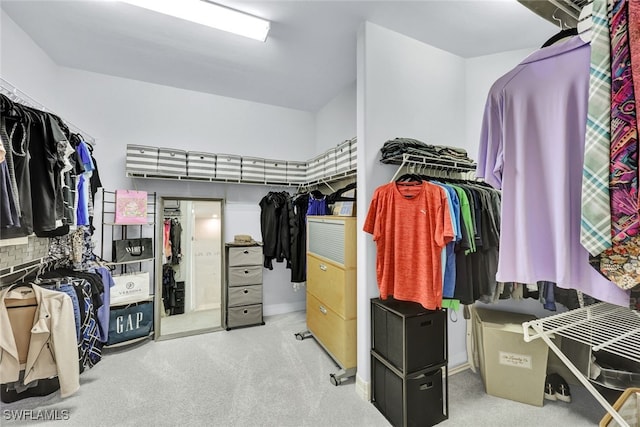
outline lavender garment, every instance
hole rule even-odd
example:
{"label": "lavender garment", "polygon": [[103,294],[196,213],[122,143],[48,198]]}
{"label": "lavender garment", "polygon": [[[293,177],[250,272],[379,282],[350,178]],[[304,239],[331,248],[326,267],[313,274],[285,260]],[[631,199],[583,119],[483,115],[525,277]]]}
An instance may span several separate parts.
{"label": "lavender garment", "polygon": [[101,267],[96,269],[97,273],[101,274],[104,288],[104,291],[102,295],[103,304],[99,307],[97,312],[99,337],[100,341],[106,343],[108,338],[109,324],[110,314],[109,310],[110,304],[110,288],[115,284],[110,272],[107,268]]}
{"label": "lavender garment", "polygon": [[555,282],[559,287],[578,289],[598,299],[620,305],[629,306],[629,294],[607,280],[589,265],[589,254],[580,243],[581,189],[588,93],[590,58],[590,46],[576,37],[566,42],[536,51],[515,68],[496,81],[490,90],[485,108],[478,159],[478,175],[494,187],[502,189],[502,203],[499,265],[496,280],[502,282],[536,283],[541,280]]}

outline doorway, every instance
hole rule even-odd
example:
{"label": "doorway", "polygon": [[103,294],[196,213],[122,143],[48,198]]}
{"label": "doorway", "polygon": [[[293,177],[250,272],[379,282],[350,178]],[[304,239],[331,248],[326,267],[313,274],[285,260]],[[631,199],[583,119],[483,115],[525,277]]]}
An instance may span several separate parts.
{"label": "doorway", "polygon": [[158,279],[156,286],[156,339],[167,339],[214,331],[222,329],[224,314],[222,301],[223,283],[223,199],[180,198],[162,197],[160,211],[162,215],[159,234],[160,256]]}

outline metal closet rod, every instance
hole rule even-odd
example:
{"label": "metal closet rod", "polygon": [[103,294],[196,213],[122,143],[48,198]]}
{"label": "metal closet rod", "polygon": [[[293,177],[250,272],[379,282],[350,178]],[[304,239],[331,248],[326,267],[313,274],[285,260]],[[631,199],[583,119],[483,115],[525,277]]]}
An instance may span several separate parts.
{"label": "metal closet rod", "polygon": [[[30,96],[5,79],[0,76],[0,91],[6,95],[12,101],[49,113],[55,114],[43,105],[35,100]],[[70,122],[63,119],[64,122],[73,133],[81,134],[85,141],[95,146],[96,144],[96,139],[81,129]]]}

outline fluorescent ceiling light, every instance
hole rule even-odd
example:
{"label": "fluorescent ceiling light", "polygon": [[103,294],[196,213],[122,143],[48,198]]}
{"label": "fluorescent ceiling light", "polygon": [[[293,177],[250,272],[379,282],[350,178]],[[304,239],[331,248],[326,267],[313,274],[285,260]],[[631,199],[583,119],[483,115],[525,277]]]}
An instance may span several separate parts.
{"label": "fluorescent ceiling light", "polygon": [[201,0],[121,0],[126,3],[207,26],[264,42],[270,29],[270,22],[266,20],[216,4]]}

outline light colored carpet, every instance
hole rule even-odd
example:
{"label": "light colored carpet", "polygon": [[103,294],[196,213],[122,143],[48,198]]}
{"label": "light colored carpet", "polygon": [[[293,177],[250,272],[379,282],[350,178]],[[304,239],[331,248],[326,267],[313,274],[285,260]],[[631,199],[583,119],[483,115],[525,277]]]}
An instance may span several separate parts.
{"label": "light colored carpet", "polygon": [[[6,420],[4,410],[34,409],[67,409],[70,413],[68,421],[37,422],[39,426],[243,426],[389,426],[388,422],[371,403],[361,400],[356,394],[353,379],[336,388],[329,382],[329,374],[337,371],[335,364],[313,339],[297,341],[293,334],[305,329],[304,311],[264,318],[267,325],[212,333],[158,342],[147,342],[127,349],[111,350],[97,366],[81,375],[81,387],[78,394],[62,400],[57,392],[47,397],[27,399],[2,406],[0,414],[2,426],[35,424]],[[440,425],[447,426],[595,426],[604,413],[590,394],[573,386],[574,403],[547,402],[543,409],[486,395],[479,375],[467,371],[450,377],[450,419]]]}

